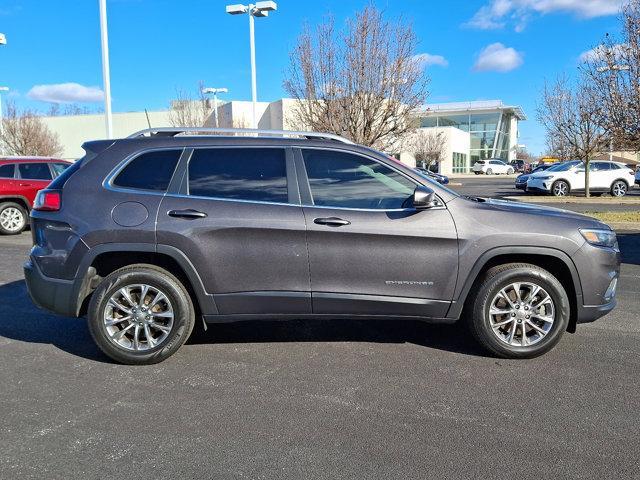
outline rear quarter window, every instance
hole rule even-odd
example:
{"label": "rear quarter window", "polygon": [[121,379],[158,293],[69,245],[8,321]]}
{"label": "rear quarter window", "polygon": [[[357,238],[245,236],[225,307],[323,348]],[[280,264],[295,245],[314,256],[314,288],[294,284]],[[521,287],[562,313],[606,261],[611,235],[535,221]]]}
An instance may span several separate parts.
{"label": "rear quarter window", "polygon": [[128,163],[112,182],[113,186],[135,189],[157,191],[166,191],[173,175],[183,149],[175,149],[173,150],[162,150],[146,152],[141,154]]}

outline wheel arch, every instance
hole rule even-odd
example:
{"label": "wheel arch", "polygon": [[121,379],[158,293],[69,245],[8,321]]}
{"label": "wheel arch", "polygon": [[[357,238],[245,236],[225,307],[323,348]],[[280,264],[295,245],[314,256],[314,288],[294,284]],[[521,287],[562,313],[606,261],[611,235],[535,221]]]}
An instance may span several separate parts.
{"label": "wheel arch", "polygon": [[31,209],[31,206],[29,202],[26,197],[19,195],[0,195],[0,204],[7,202],[12,202],[17,203],[24,207],[28,214]]}
{"label": "wheel arch", "polygon": [[201,279],[195,267],[183,252],[172,246],[148,244],[104,244],[91,248],[83,260],[79,270],[82,280],[77,282],[77,312],[79,316],[85,313],[92,294],[101,279],[116,270],[128,265],[144,263],[160,267],[171,273],[181,281],[193,299],[197,314],[217,314],[218,312],[212,295],[207,294]]}
{"label": "wheel arch", "polygon": [[457,295],[449,310],[446,317],[458,319],[462,314],[465,306],[473,290],[487,270],[495,266],[510,263],[530,263],[545,269],[555,276],[565,288],[570,301],[571,313],[567,330],[573,334],[576,327],[578,303],[582,300],[583,293],[580,278],[574,263],[568,255],[557,249],[546,247],[509,247],[497,247],[486,252],[478,258],[467,276],[466,280],[458,289]]}

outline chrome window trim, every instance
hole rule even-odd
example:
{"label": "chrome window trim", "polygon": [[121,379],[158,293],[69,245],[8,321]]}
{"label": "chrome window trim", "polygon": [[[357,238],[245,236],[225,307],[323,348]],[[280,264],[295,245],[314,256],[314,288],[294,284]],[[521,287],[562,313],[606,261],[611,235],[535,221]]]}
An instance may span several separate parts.
{"label": "chrome window trim", "polygon": [[230,202],[234,202],[256,204],[270,205],[281,206],[288,206],[301,207],[301,204],[293,203],[272,202],[255,200],[235,199],[231,198],[200,196],[187,194],[167,193],[166,192],[165,197],[182,198],[187,198],[203,200],[221,201]]}
{"label": "chrome window trim", "polygon": [[147,153],[159,151],[180,151],[180,154],[176,163],[176,168],[177,168],[182,157],[188,149],[189,147],[182,146],[180,147],[161,147],[149,148],[142,150],[138,150],[125,157],[105,178],[102,183],[102,187],[110,191],[126,193],[132,193],[148,195],[156,195],[163,196],[167,193],[166,189],[161,191],[159,190],[141,189],[128,187],[121,187],[113,184],[113,181],[118,175],[127,165],[140,156]]}

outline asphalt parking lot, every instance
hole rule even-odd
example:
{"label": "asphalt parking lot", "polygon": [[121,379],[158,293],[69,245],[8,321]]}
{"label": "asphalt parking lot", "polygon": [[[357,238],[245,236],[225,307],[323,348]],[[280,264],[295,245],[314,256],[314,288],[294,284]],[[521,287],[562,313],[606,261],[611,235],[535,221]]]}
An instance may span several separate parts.
{"label": "asphalt parking lot", "polygon": [[[503,199],[506,197],[512,197],[516,199],[519,197],[530,197],[531,195],[515,188],[514,184],[516,175],[511,176],[503,175],[495,176],[477,175],[468,176],[452,177],[451,180],[452,184],[450,188],[464,195],[477,196]],[[603,203],[569,203],[560,205],[544,203],[549,206],[558,207],[579,212],[602,211],[620,211],[639,210],[640,204],[618,204],[611,202],[612,198],[607,195],[600,197],[595,197],[603,200]],[[640,186],[636,186],[628,191],[626,198],[640,199]],[[542,202],[551,196],[539,194],[541,195],[534,195]]]}
{"label": "asphalt parking lot", "polygon": [[410,322],[275,322],[215,326],[195,338],[171,359],[156,366],[130,367],[113,364],[94,347],[83,320],[53,316],[33,307],[26,292],[20,269],[30,246],[29,233],[0,239],[0,478],[196,478],[327,479],[350,478],[639,478],[640,378],[640,234],[619,236],[624,255],[617,310],[597,323],[581,326],[576,335],[566,335],[556,349],[541,358],[527,361],[506,361],[484,356],[455,328]]}

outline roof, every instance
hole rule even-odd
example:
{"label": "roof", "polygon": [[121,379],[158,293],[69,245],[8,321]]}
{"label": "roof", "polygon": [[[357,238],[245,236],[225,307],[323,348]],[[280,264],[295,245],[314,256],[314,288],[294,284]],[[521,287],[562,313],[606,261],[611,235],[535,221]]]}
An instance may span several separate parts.
{"label": "roof", "polygon": [[510,105],[506,105],[500,100],[487,100],[485,101],[451,102],[447,103],[424,104],[423,108],[423,114],[430,114],[460,113],[469,112],[480,112],[496,110],[513,114],[520,120],[527,120],[526,115],[520,106]]}
{"label": "roof", "polygon": [[14,162],[18,163],[23,162],[43,162],[47,161],[52,162],[63,162],[68,163],[70,161],[52,157],[36,156],[0,156],[0,162]]}

